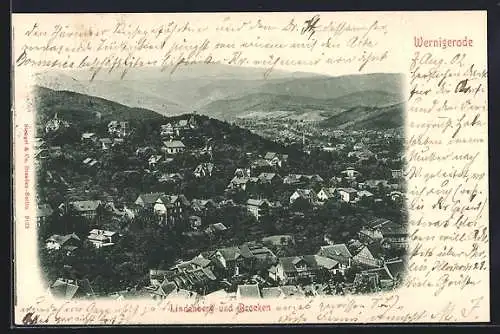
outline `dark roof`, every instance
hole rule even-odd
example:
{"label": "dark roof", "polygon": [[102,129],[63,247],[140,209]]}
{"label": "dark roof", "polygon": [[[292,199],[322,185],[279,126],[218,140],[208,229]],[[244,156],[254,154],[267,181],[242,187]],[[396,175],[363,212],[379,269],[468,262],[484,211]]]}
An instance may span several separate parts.
{"label": "dark roof", "polygon": [[349,250],[345,244],[334,244],[336,245],[321,246],[318,255],[330,258],[346,265],[351,257],[352,259],[352,255]]}
{"label": "dark roof", "polygon": [[62,246],[63,245],[68,241],[72,239],[80,241],[80,239],[76,234],[72,233],[73,234],[61,235],[56,235],[58,234],[53,235],[46,240],[47,241],[52,241],[57,243],[61,245]]}
{"label": "dark roof", "polygon": [[230,261],[235,260],[241,255],[239,251],[238,247],[225,247],[227,248],[222,248],[218,249],[218,250],[222,256],[226,261]]}

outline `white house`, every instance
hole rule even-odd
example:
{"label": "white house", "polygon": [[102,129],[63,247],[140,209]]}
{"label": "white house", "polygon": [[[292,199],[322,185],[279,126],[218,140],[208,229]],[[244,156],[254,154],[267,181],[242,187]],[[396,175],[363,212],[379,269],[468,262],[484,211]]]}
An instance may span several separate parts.
{"label": "white house", "polygon": [[94,229],[89,232],[89,234],[87,238],[96,248],[101,248],[110,246],[114,245],[116,241],[116,237],[118,236],[117,232],[97,229]]}
{"label": "white house", "polygon": [[309,203],[313,204],[317,202],[317,197],[315,192],[311,189],[297,189],[290,197],[290,204],[294,203],[297,199],[301,198],[307,200]]}
{"label": "white house", "polygon": [[326,201],[335,198],[336,192],[336,188],[328,188],[324,187],[318,192],[317,196],[319,200],[324,201]]}
{"label": "white house", "polygon": [[181,141],[177,140],[172,140],[174,141],[168,141],[164,142],[164,147],[166,154],[175,154],[180,153],[185,151],[185,146]]}
{"label": "white house", "polygon": [[337,191],[340,196],[341,200],[345,202],[353,202],[356,198],[357,194],[357,190],[356,190],[352,188],[337,188]]}

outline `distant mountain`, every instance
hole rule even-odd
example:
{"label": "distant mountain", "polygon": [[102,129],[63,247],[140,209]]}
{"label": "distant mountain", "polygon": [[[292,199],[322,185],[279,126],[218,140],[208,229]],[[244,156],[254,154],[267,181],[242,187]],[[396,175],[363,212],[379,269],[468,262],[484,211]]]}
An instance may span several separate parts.
{"label": "distant mountain", "polygon": [[[309,73],[295,73],[280,71],[273,72],[271,78],[263,79],[264,70],[260,68],[237,67],[226,65],[203,65],[199,64],[178,69],[172,76],[168,70],[163,72],[150,68],[130,71],[123,80],[118,79],[120,74],[116,72],[109,74],[100,73],[93,81],[89,81],[90,74],[86,72],[67,72],[63,73],[51,72],[39,73],[35,79],[38,85],[57,90],[66,90],[99,97],[133,107],[146,108],[167,116],[178,115],[196,110],[203,113],[224,119],[234,117],[228,112],[240,114],[256,110],[224,107],[228,100],[259,98],[257,94],[262,94],[264,100],[272,99],[268,95],[278,95],[264,112],[283,110],[278,101],[286,101],[285,96],[295,100],[289,103],[298,109],[309,110],[313,116],[327,108],[348,108],[358,105],[383,105],[403,101],[402,88],[404,77],[399,74],[384,73],[333,77]],[[217,111],[213,104],[219,102],[225,111]],[[336,101],[336,105],[330,100],[345,97]],[[328,101],[314,101],[310,99],[319,99]],[[242,102],[242,107],[250,104]],[[267,104],[263,100],[262,108]],[[294,99],[300,98],[303,102]],[[307,105],[312,104],[313,108]]]}
{"label": "distant mountain", "polygon": [[249,94],[239,98],[227,100],[219,100],[210,103],[203,108],[202,112],[213,117],[222,119],[245,118],[282,118],[320,120],[324,119],[344,110],[359,106],[376,107],[381,107],[400,102],[402,98],[397,94],[393,94],[382,91],[362,91],[335,98],[326,99],[306,97],[294,95],[282,95],[263,93]]}
{"label": "distant mountain", "polygon": [[352,129],[383,129],[400,127],[404,125],[404,120],[405,108],[404,103],[401,103],[383,107],[369,107],[365,106],[355,107],[332,116],[321,122],[319,126],[327,128]]}

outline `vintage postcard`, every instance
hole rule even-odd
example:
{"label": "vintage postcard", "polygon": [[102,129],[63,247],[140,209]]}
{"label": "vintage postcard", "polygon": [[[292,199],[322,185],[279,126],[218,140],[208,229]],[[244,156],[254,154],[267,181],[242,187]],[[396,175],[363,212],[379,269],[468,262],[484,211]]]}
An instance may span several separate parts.
{"label": "vintage postcard", "polygon": [[487,38],[486,11],[428,12],[183,13],[169,14],[13,14],[13,110],[15,325],[256,324],[288,324],[489,322],[489,309]]}

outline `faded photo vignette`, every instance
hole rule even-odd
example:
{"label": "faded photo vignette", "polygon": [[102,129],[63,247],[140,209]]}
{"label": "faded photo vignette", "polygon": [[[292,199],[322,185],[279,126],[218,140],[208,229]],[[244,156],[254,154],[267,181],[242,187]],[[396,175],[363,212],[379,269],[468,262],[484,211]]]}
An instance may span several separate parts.
{"label": "faded photo vignette", "polygon": [[[253,324],[488,322],[489,316],[488,177],[486,11],[460,12],[364,12],[145,14],[13,14],[14,109],[15,323],[19,325]],[[467,19],[470,24],[465,34],[444,23]]]}

